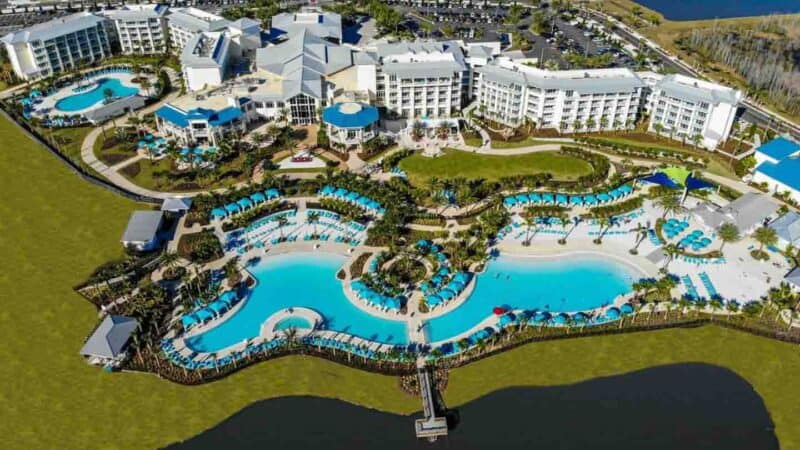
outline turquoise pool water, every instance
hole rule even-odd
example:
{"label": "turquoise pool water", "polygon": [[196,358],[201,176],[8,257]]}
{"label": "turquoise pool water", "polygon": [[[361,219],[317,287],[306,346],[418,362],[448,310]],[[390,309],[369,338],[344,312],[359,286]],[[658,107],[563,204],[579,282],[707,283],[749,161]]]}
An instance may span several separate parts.
{"label": "turquoise pool water", "polygon": [[122,84],[121,81],[115,78],[103,78],[100,82],[94,89],[66,97],[56,102],[55,108],[63,112],[73,112],[83,110],[93,106],[105,99],[104,92],[106,89],[110,89],[115,97],[127,97],[135,95],[139,92],[139,88],[130,87]]}
{"label": "turquoise pool water", "polygon": [[353,305],[344,295],[341,281],[336,278],[336,274],[348,258],[338,254],[316,253],[294,253],[265,258],[259,265],[251,269],[251,273],[258,279],[258,283],[240,309],[224,322],[207,332],[187,339],[187,344],[195,350],[207,352],[217,351],[259,335],[261,326],[273,313],[291,307],[305,307],[315,310],[324,317],[326,329],[344,332],[377,342],[397,344],[407,344],[408,338],[405,322],[382,319],[365,312]]}
{"label": "turquoise pool water", "polygon": [[609,258],[587,254],[541,258],[514,257],[503,255],[489,263],[486,272],[478,276],[473,294],[454,310],[440,317],[427,321],[425,328],[429,343],[446,340],[465,332],[490,315],[494,306],[506,306],[513,309],[544,310],[556,313],[565,312],[583,311],[599,307],[609,303],[617,296],[631,291],[631,284],[644,275],[633,268]]}
{"label": "turquoise pool water", "polygon": [[282,331],[286,330],[290,328],[303,329],[309,329],[313,326],[305,318],[299,317],[288,317],[288,318],[278,321],[275,326],[275,331]]}

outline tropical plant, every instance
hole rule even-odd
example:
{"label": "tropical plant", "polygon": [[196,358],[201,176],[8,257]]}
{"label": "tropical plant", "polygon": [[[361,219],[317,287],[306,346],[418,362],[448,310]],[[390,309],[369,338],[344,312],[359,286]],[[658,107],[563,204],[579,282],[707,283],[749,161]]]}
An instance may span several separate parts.
{"label": "tropical plant", "polygon": [[662,196],[655,201],[656,206],[662,209],[663,213],[661,217],[664,219],[669,214],[675,214],[680,213],[683,209],[679,195],[675,193],[669,193],[669,194]]}
{"label": "tropical plant", "polygon": [[771,228],[764,226],[757,228],[753,234],[753,238],[759,243],[759,247],[757,251],[754,255],[757,259],[768,259],[768,255],[763,250],[763,246],[773,246],[777,243],[778,237],[776,232]]}
{"label": "tropical plant", "polygon": [[724,223],[718,228],[717,233],[718,236],[722,242],[719,250],[721,253],[726,243],[738,241],[740,238],[739,230],[734,224],[730,223]]}

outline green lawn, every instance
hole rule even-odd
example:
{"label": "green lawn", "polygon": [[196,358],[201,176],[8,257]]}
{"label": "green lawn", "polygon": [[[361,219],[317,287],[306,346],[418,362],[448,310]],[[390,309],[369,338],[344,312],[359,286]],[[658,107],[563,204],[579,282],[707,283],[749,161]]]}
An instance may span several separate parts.
{"label": "green lawn", "polygon": [[[109,374],[85,364],[77,353],[97,319],[95,310],[71,289],[98,265],[121,254],[119,239],[131,210],[143,207],[80,180],[58,161],[5,122],[0,122],[0,140],[15,143],[14,151],[0,151],[0,186],[5,198],[0,204],[0,252],[0,292],[4,300],[0,320],[0,395],[0,432],[5,438],[4,448],[156,448],[194,435],[214,425],[256,400],[285,395],[318,395],[338,398],[382,410],[408,414],[420,408],[419,400],[399,392],[396,378],[370,374],[312,358],[289,357],[261,364],[205,386],[183,387],[145,374]],[[800,370],[796,346],[721,329],[709,327],[531,344],[452,372],[446,399],[451,407],[505,386],[564,384],[674,362],[707,362],[731,368],[749,380],[763,398],[773,418],[783,448],[800,448],[799,405],[800,385],[795,379]]]}
{"label": "green lawn", "polygon": [[532,138],[527,138],[519,141],[505,141],[496,139],[492,139],[491,146],[494,149],[509,149],[526,147],[543,145],[558,144],[550,141],[539,140]]}
{"label": "green lawn", "polygon": [[[95,157],[104,163],[109,166],[113,166],[133,157],[137,156],[135,138],[135,134],[130,135],[128,140],[121,141],[116,137],[113,129],[106,131],[105,138],[102,134],[94,141],[93,152]],[[109,145],[105,145],[108,141]]]}
{"label": "green lawn", "polygon": [[490,180],[496,180],[502,177],[507,176],[548,172],[553,174],[555,179],[568,180],[575,179],[579,176],[591,173],[592,168],[587,162],[571,156],[562,155],[557,152],[538,152],[521,155],[505,156],[484,155],[455,150],[445,150],[445,154],[437,158],[429,158],[417,153],[402,160],[399,165],[408,175],[411,182],[421,186],[431,177],[446,178],[462,177],[469,178],[484,178]]}

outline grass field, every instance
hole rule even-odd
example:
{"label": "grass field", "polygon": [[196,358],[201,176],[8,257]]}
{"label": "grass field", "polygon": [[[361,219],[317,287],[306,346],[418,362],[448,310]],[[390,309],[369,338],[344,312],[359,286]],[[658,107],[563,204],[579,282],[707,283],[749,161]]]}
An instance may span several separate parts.
{"label": "grass field", "polygon": [[527,138],[519,141],[506,141],[495,139],[492,140],[491,144],[491,148],[496,149],[509,149],[527,147],[531,146],[548,145],[554,143],[550,141],[539,140],[532,138]]}
{"label": "grass field", "polygon": [[[339,398],[381,410],[407,414],[419,409],[419,401],[400,392],[395,378],[369,374],[313,358],[289,357],[261,364],[213,384],[185,388],[145,374],[108,374],[85,364],[77,353],[97,319],[95,310],[71,290],[99,264],[122,253],[119,239],[130,211],[142,207],[89,184],[67,171],[62,164],[5,122],[0,122],[0,140],[15,143],[14,151],[0,151],[0,185],[5,199],[0,204],[0,251],[0,291],[4,300],[0,320],[0,400],[0,432],[4,437],[4,448],[18,449],[61,448],[154,448],[195,435],[257,400],[284,395],[316,395]],[[799,448],[800,385],[795,379],[800,370],[797,347],[718,328],[704,328],[573,340],[530,345],[453,371],[446,397],[450,408],[505,386],[562,384],[674,362],[705,362],[727,366],[748,379],[763,398],[772,416],[783,448]]]}
{"label": "grass field", "polygon": [[436,158],[425,157],[418,153],[402,160],[399,165],[408,175],[411,182],[422,187],[431,177],[446,178],[464,177],[472,179],[477,178],[484,178],[488,180],[496,180],[505,176],[542,173],[546,172],[552,173],[555,179],[569,180],[591,173],[592,168],[588,163],[577,158],[560,154],[556,152],[541,152],[509,156],[498,156],[478,154],[455,150],[446,150],[443,156]]}

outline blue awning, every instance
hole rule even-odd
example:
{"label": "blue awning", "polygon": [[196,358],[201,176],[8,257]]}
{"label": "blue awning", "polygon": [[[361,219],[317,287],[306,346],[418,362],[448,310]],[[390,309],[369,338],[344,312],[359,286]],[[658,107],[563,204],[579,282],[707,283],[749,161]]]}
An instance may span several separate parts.
{"label": "blue awning", "polygon": [[338,128],[364,128],[378,121],[379,117],[378,109],[372,106],[358,103],[338,103],[323,109],[322,118],[323,122],[330,124]]}
{"label": "blue awning", "polygon": [[665,174],[662,172],[658,172],[640,180],[661,185],[673,189],[677,189],[681,187],[680,185],[676,183]]}
{"label": "blue awning", "polygon": [[716,186],[710,183],[700,179],[689,176],[686,181],[686,187],[688,190],[692,190],[710,188],[716,188]]}

